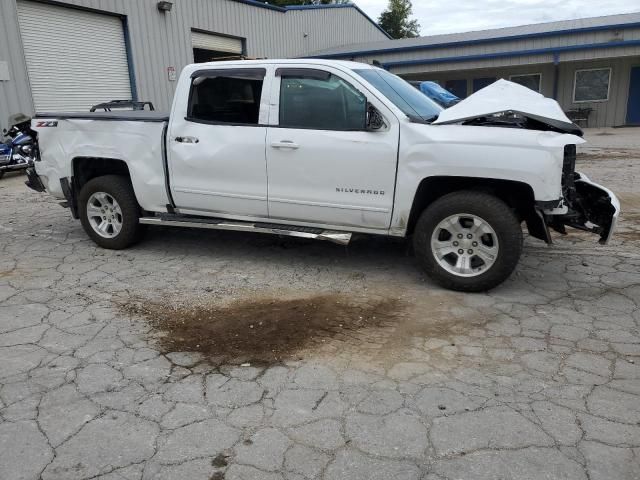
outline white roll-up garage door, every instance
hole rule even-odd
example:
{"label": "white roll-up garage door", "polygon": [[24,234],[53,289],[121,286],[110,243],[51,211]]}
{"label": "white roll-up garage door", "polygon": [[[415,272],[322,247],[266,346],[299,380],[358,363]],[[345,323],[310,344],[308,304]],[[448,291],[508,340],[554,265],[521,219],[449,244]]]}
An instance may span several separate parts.
{"label": "white roll-up garage door", "polygon": [[192,31],[192,44],[193,48],[230,53],[239,55],[243,53],[242,42],[240,39],[205,33]]}
{"label": "white roll-up garage door", "polygon": [[92,105],[111,100],[132,98],[122,20],[118,17],[58,6],[21,0],[17,2],[20,27],[32,94],[36,112],[57,111],[88,111]]}

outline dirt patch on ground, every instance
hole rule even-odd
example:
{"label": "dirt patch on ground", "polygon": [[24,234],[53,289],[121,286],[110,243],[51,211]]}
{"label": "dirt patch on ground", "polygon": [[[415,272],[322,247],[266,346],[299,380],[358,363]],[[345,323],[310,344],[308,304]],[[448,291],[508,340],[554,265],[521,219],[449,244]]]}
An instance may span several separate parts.
{"label": "dirt patch on ground", "polygon": [[396,298],[355,299],[342,295],[327,294],[301,298],[287,299],[265,298],[235,301],[227,305],[205,304],[174,304],[169,302],[137,301],[129,302],[120,306],[126,313],[144,317],[152,327],[157,346],[163,353],[186,351],[202,353],[210,362],[216,364],[250,362],[254,364],[271,364],[298,357],[302,350],[319,346],[336,337],[343,338],[363,330],[388,326],[398,318],[405,308],[405,303]]}
{"label": "dirt patch on ground", "polygon": [[633,192],[618,192],[617,195],[621,203],[622,214],[632,216],[633,213],[636,217],[640,212],[640,194]]}
{"label": "dirt patch on ground", "polygon": [[628,159],[637,157],[640,153],[637,149],[593,149],[593,150],[577,153],[577,160],[580,161],[601,160]]}
{"label": "dirt patch on ground", "polygon": [[614,233],[614,239],[621,239],[627,241],[633,241],[637,242],[640,241],[640,231],[617,231],[615,232]]}
{"label": "dirt patch on ground", "polygon": [[14,269],[12,270],[0,271],[0,278],[4,278],[6,277],[13,276],[17,273],[18,273],[16,269]]}
{"label": "dirt patch on ground", "polygon": [[[269,365],[289,360],[300,360],[311,357],[336,364],[389,366],[411,358],[426,357],[420,351],[428,339],[453,339],[487,323],[492,316],[481,309],[464,308],[461,295],[453,292],[400,292],[387,285],[383,293],[339,294],[332,293],[318,294],[290,293],[256,298],[255,295],[225,303],[197,299],[193,301],[163,299],[159,300],[137,299],[118,304],[129,315],[144,318],[151,327],[149,334],[151,340],[162,353],[186,351],[202,353],[204,361],[212,365],[235,364]],[[432,363],[442,363],[431,353]],[[443,362],[451,365],[451,358]]]}

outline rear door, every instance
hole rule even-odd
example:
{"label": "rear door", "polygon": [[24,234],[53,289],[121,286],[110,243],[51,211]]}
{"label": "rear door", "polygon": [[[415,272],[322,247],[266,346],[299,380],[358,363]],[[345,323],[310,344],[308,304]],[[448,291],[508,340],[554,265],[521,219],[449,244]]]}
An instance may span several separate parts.
{"label": "rear door", "polygon": [[[304,223],[385,229],[389,227],[392,212],[399,134],[399,123],[392,113],[352,76],[332,67],[287,65],[275,71],[272,88],[272,107],[266,145],[269,188],[269,213],[271,218],[295,220]],[[386,126],[378,131],[367,131],[365,114],[368,100],[385,116]]]}
{"label": "rear door", "polygon": [[182,212],[208,215],[251,216],[267,217],[267,185],[265,147],[266,126],[268,111],[268,83],[267,68],[221,67],[198,70],[191,76],[188,98],[177,98],[168,133],[168,149],[171,190],[175,204]]}

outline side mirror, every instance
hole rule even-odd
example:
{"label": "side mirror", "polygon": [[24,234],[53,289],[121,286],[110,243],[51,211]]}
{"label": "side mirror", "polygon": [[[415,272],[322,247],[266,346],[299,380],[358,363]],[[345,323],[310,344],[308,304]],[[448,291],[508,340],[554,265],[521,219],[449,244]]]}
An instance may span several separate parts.
{"label": "side mirror", "polygon": [[366,131],[376,131],[381,129],[386,126],[384,119],[381,113],[371,104],[367,104],[366,121]]}

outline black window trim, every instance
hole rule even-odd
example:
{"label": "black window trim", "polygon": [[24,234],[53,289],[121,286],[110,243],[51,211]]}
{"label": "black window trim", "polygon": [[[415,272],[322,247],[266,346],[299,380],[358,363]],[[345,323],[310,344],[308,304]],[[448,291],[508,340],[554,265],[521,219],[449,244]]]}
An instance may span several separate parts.
{"label": "black window trim", "polygon": [[[327,80],[331,77],[332,73],[328,71],[314,68],[307,68],[303,67],[289,68],[283,67],[276,69],[275,76],[285,77],[306,78],[308,79]],[[338,76],[339,79],[343,77]]]}
{"label": "black window trim", "polygon": [[257,80],[262,79],[263,81],[266,76],[266,68],[258,68],[254,67],[246,68],[238,67],[240,68],[211,68],[196,70],[191,75],[191,79],[199,77],[216,78],[220,76],[233,77],[235,76],[253,74]]}
{"label": "black window trim", "polygon": [[[194,90],[193,79],[205,76],[209,78],[218,78],[220,72],[231,72],[231,79],[234,73],[238,75],[241,71],[244,75],[248,71],[252,72],[256,74],[256,80],[262,80],[263,84],[262,87],[264,91],[265,84],[264,80],[266,76],[266,68],[244,68],[243,67],[230,69],[204,69],[198,70],[192,73],[187,106],[187,114],[184,118],[187,122],[202,124],[217,126],[232,126],[255,127],[266,127],[267,125],[256,123],[251,123],[221,122],[196,118],[189,115],[192,106],[193,94]],[[262,104],[262,99],[259,105],[258,118],[260,117],[260,112]],[[216,75],[205,75],[208,73],[219,73]]]}

